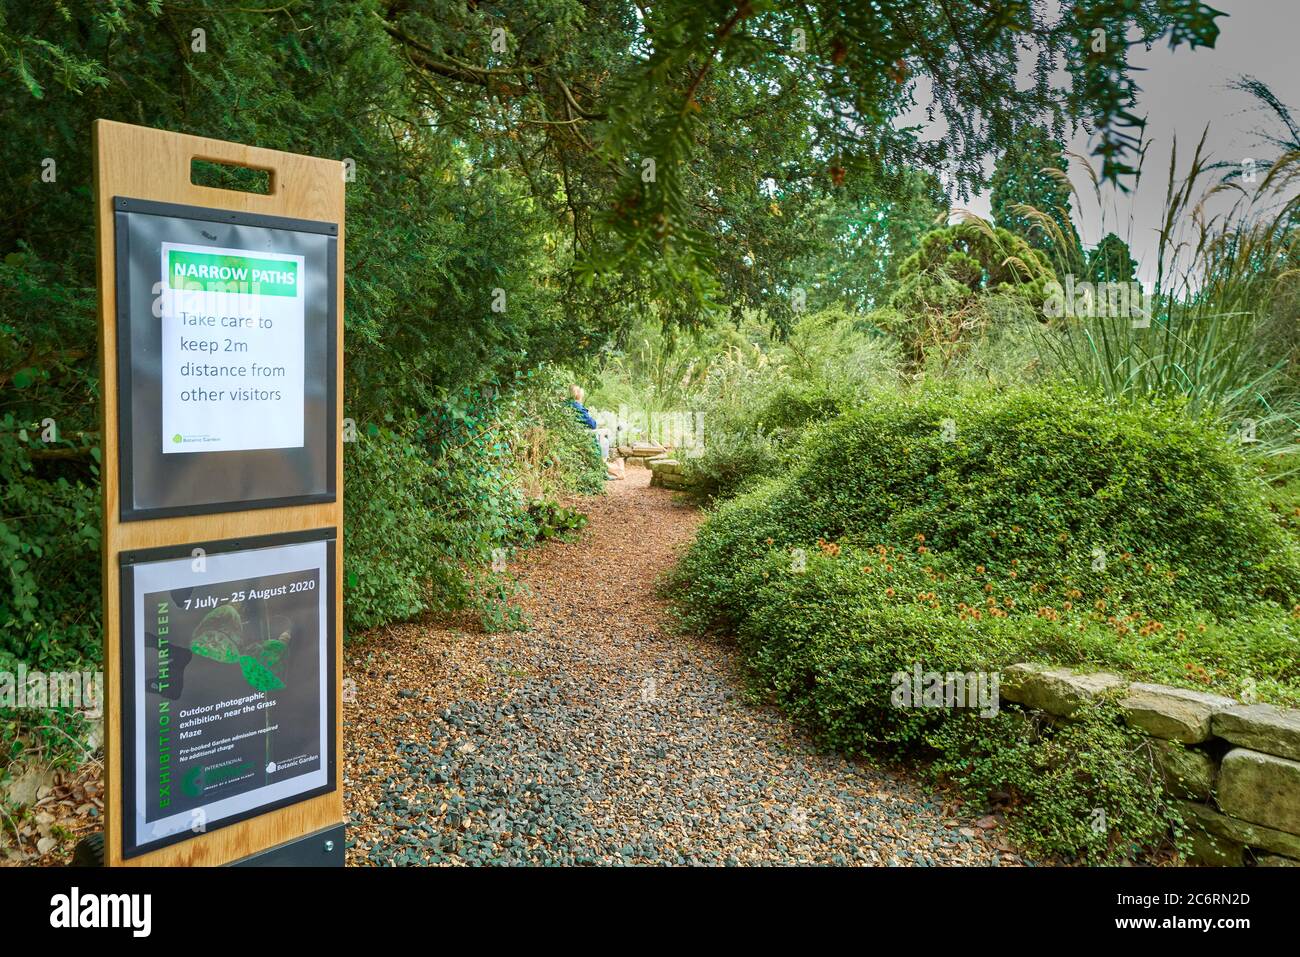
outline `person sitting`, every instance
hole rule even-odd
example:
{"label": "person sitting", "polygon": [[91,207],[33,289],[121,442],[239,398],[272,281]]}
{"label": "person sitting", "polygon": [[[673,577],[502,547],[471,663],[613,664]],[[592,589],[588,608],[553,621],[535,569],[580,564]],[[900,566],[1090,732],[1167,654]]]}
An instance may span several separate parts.
{"label": "person sitting", "polygon": [[569,404],[574,410],[579,422],[594,432],[599,455],[605,467],[607,480],[616,480],[624,478],[621,459],[616,466],[609,461],[609,433],[607,429],[601,429],[595,419],[583,404],[586,392],[576,384],[571,384],[570,389],[570,397]]}
{"label": "person sitting", "polygon": [[578,420],[588,428],[595,431],[598,427],[598,423],[583,404],[585,393],[583,389],[576,384],[571,384],[570,389],[570,396],[569,405],[575,410]]}

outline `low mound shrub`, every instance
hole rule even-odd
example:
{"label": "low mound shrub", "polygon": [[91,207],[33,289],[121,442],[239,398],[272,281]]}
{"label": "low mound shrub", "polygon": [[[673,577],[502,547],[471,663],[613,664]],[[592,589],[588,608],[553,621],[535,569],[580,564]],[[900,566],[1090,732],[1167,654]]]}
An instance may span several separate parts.
{"label": "low mound shrub", "polygon": [[787,473],[714,512],[682,567],[685,580],[706,580],[719,599],[697,604],[696,611],[719,621],[735,615],[732,582],[751,560],[770,551],[813,546],[818,540],[845,545],[898,548],[970,569],[983,565],[1014,582],[1039,584],[1044,595],[1056,590],[1102,591],[1108,605],[1134,604],[1152,612],[1196,608],[1226,617],[1264,601],[1291,608],[1300,592],[1300,553],[1270,518],[1258,479],[1221,435],[1183,416],[1175,404],[1121,406],[1059,386],[1007,391],[925,389],[905,395],[882,393],[842,418],[811,430],[791,457]]}
{"label": "low mound shrub", "polygon": [[707,439],[702,455],[686,459],[687,474],[694,479],[694,492],[702,498],[725,498],[733,496],[755,481],[782,472],[790,454],[809,425],[835,418],[849,406],[849,400],[818,383],[776,382],[741,407],[731,409],[727,416],[718,416],[716,408],[704,412]]}
{"label": "low mound shrub", "polygon": [[[900,708],[890,699],[899,674],[914,670],[990,674],[1021,660],[1102,668],[1161,682],[1300,703],[1300,626],[1292,612],[1300,592],[1300,558],[1263,503],[1260,484],[1224,438],[1188,419],[1174,406],[1116,406],[1056,386],[1011,392],[923,390],[906,395],[885,395],[808,433],[787,472],[720,506],[709,516],[675,575],[678,604],[689,625],[736,634],[757,684],[825,745],[852,754],[919,750],[937,758],[934,767],[972,788],[988,788],[995,777],[1040,808],[1019,816],[1022,840],[1041,850],[1109,860],[1153,843],[1166,828],[1134,810],[1153,779],[1116,725],[1109,755],[1088,757],[1106,765],[1114,807],[1103,808],[1115,831],[1103,840],[1063,823],[1065,796],[1099,771],[1051,732],[1036,734],[1017,750],[1002,747],[1013,712],[997,710],[974,723],[985,745],[957,751],[952,709]],[[977,773],[949,774],[981,753],[1000,756]]]}

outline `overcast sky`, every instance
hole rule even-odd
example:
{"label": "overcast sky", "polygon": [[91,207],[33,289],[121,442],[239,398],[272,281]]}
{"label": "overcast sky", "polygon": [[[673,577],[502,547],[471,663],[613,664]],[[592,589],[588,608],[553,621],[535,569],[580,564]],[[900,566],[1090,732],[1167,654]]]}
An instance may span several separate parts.
{"label": "overcast sky", "polygon": [[[1231,80],[1247,73],[1265,82],[1282,101],[1300,115],[1300,56],[1295,48],[1300,37],[1300,0],[1209,0],[1211,6],[1228,14],[1218,20],[1221,31],[1214,49],[1169,48],[1165,40],[1148,52],[1141,47],[1132,48],[1130,62],[1146,71],[1134,75],[1141,89],[1136,114],[1147,116],[1147,139],[1151,141],[1141,182],[1135,192],[1125,195],[1110,187],[1102,190],[1102,209],[1107,219],[1106,227],[1129,240],[1145,281],[1154,276],[1155,232],[1163,207],[1171,143],[1176,133],[1179,146],[1179,168],[1183,171],[1206,123],[1211,124],[1206,146],[1216,160],[1233,162],[1274,155],[1256,132],[1264,125],[1279,133],[1270,116],[1260,111],[1254,99],[1229,87]],[[1072,210],[1084,242],[1092,246],[1102,237],[1099,213],[1086,172],[1072,165],[1071,176],[1084,199],[1083,209]],[[990,216],[989,196],[975,196],[967,207],[982,216]],[[1088,135],[1081,133],[1067,148],[1091,156]]]}

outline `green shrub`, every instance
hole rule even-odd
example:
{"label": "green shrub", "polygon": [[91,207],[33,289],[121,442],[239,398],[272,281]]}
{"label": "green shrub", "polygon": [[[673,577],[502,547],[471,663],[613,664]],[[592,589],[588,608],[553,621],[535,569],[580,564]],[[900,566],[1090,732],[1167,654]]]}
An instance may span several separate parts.
{"label": "green shrub", "polygon": [[919,249],[899,266],[899,284],[885,308],[873,314],[872,320],[900,339],[909,371],[919,371],[936,359],[942,362],[963,350],[993,319],[1008,312],[1035,315],[1044,301],[1047,285],[1056,278],[1046,255],[1009,231],[977,220],[938,228],[923,236]]}
{"label": "green shrub", "polygon": [[[1257,479],[1218,436],[1167,406],[1119,407],[1055,387],[1012,392],[923,390],[906,396],[884,395],[808,434],[791,457],[788,475],[769,480],[712,512],[674,576],[686,623],[736,634],[756,684],[823,744],[847,753],[939,750],[939,768],[972,758],[958,747],[950,709],[897,708],[891,700],[895,675],[921,664],[925,671],[994,673],[1020,660],[1104,668],[1147,679],[1282,702],[1300,703],[1300,624],[1290,611],[1300,590],[1300,565],[1295,546],[1270,518]],[[1012,782],[1027,804],[1020,825],[1037,848],[1105,860],[1149,845],[1168,822],[1144,803],[1152,771],[1145,757],[1117,744],[1117,724],[1100,720],[1093,727],[1037,732],[1017,749],[989,745],[990,767],[965,779],[976,790]],[[1078,813],[1078,800],[1100,802],[1112,826],[1103,842]],[[1114,744],[1104,756],[1071,756],[1090,734]],[[1107,782],[1079,796],[1078,778],[1094,772]],[[980,733],[1001,733],[1000,717]]]}
{"label": "green shrub", "polygon": [[704,412],[706,442],[702,455],[685,460],[686,473],[695,480],[694,492],[709,499],[731,497],[753,481],[781,472],[789,454],[809,426],[835,417],[848,407],[848,399],[835,394],[819,383],[810,384],[791,380],[774,383],[750,404],[723,417],[717,415],[718,409]]}
{"label": "green shrub", "polygon": [[397,428],[370,426],[345,448],[345,617],[350,633],[432,612],[474,610],[489,629],[517,625],[517,613],[506,604],[514,589],[507,579],[490,571],[496,551],[530,543],[578,522],[567,509],[562,517],[530,508],[529,495],[604,491],[604,470],[591,432],[576,420],[561,388],[562,375],[556,372],[519,376],[505,396],[493,390],[465,390],[416,422]]}
{"label": "green shrub", "polygon": [[[99,539],[98,448],[72,441],[42,442],[42,425],[19,422],[11,412],[0,417],[0,548],[0,648],[0,671],[15,673],[22,664],[30,671],[98,671],[101,656]],[[0,705],[0,783],[6,779],[10,762],[22,754],[51,766],[64,767],[77,763],[86,756],[79,742],[90,726],[82,716],[67,708],[18,709]]]}
{"label": "green shrub", "polygon": [[990,721],[966,711],[954,715],[926,739],[940,756],[929,769],[933,775],[952,781],[970,794],[1004,794],[1017,812],[1010,818],[1010,835],[1031,852],[1044,856],[1080,857],[1092,864],[1118,864],[1162,845],[1171,829],[1181,831],[1181,817],[1164,796],[1160,776],[1155,772],[1150,740],[1124,727],[1113,703],[1082,713],[1076,722],[1056,723],[1016,710],[1003,711]]}
{"label": "green shrub", "polygon": [[433,485],[433,466],[418,446],[390,431],[378,431],[372,435],[363,434],[345,448],[345,616],[349,634],[395,620],[412,617],[424,611],[430,604],[430,584],[436,573],[438,552],[427,540],[427,489]]}
{"label": "green shrub", "polygon": [[756,480],[783,472],[789,456],[809,426],[829,420],[858,405],[865,390],[894,379],[898,353],[894,342],[858,317],[834,308],[804,316],[793,328],[785,342],[770,343],[766,351],[736,349],[712,364],[695,408],[702,413],[705,442],[702,456],[688,458],[685,464],[697,494],[707,498],[728,498]]}
{"label": "green shrub", "polygon": [[510,445],[513,455],[513,467],[520,486],[530,499],[567,494],[594,494],[603,492],[606,473],[595,434],[577,419],[575,411],[567,400],[570,377],[555,367],[544,366],[517,376],[501,410],[501,439]]}
{"label": "green shrub", "polygon": [[813,432],[792,457],[792,470],[774,484],[723,507],[711,519],[683,567],[686,575],[720,576],[767,548],[808,546],[817,540],[915,548],[923,535],[925,553],[947,556],[970,569],[981,564],[1051,588],[1095,586],[1154,612],[1193,607],[1227,615],[1264,601],[1291,608],[1300,594],[1300,554],[1269,518],[1258,481],[1220,436],[1184,416],[1172,405],[1117,405],[1057,386],[1011,391],[926,389],[906,395],[880,394],[857,411]]}
{"label": "green shrub", "polygon": [[12,414],[0,415],[0,474],[6,477],[0,488],[0,565],[6,570],[0,582],[0,668],[11,660],[24,662],[31,668],[47,670],[69,669],[87,661],[99,661],[100,652],[98,448],[79,448],[69,442],[47,445],[39,440],[41,426],[17,422]]}
{"label": "green shrub", "polygon": [[539,499],[529,503],[527,511],[530,518],[535,524],[537,529],[536,536],[537,540],[556,538],[569,539],[577,532],[586,527],[588,520],[585,514],[577,510],[563,506],[552,500]]}

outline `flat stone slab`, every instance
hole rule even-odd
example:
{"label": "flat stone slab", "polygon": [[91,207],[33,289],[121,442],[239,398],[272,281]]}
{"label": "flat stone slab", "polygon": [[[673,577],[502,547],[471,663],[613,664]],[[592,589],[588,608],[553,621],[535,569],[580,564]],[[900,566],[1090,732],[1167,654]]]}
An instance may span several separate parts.
{"label": "flat stone slab", "polygon": [[1197,826],[1241,844],[1294,858],[1300,858],[1300,836],[1230,817],[1199,803],[1188,801],[1177,801],[1176,805],[1189,825]]}
{"label": "flat stone slab", "polygon": [[1190,744],[1203,742],[1211,736],[1211,719],[1215,713],[1236,704],[1232,699],[1191,690],[1147,683],[1133,683],[1119,703],[1129,725],[1155,737]]}
{"label": "flat stone slab", "polygon": [[641,458],[650,458],[667,454],[667,448],[658,444],[637,442],[630,446],[622,446],[618,448],[626,457]]}
{"label": "flat stone slab", "polygon": [[1162,776],[1166,790],[1171,796],[1196,800],[1207,800],[1213,789],[1218,766],[1209,755],[1201,751],[1185,748],[1175,742],[1153,738],[1150,742],[1155,766]]}
{"label": "flat stone slab", "polygon": [[669,458],[656,458],[648,461],[648,465],[655,473],[671,473],[675,474],[682,472],[682,467],[679,461]]}
{"label": "flat stone slab", "polygon": [[1190,831],[1191,847],[1188,857],[1188,862],[1200,866],[1241,867],[1244,862],[1244,848],[1242,844],[1220,835],[1194,828]]}
{"label": "flat stone slab", "polygon": [[1265,854],[1257,857],[1256,862],[1257,866],[1266,867],[1300,867],[1300,860],[1278,855]]}
{"label": "flat stone slab", "polygon": [[1100,695],[1106,692],[1124,688],[1127,682],[1118,676],[1104,672],[1077,673],[1068,668],[1031,664],[1014,664],[1003,670],[1000,682],[1000,693],[1004,699],[1060,717],[1069,717],[1082,707],[1090,704]]}
{"label": "flat stone slab", "polygon": [[1300,762],[1242,748],[1234,748],[1225,755],[1220,766],[1217,793],[1218,806],[1230,816],[1296,835],[1300,835]]}
{"label": "flat stone slab", "polygon": [[1215,735],[1241,747],[1300,761],[1300,711],[1264,704],[1238,705],[1218,711],[1212,719],[1212,730]]}

